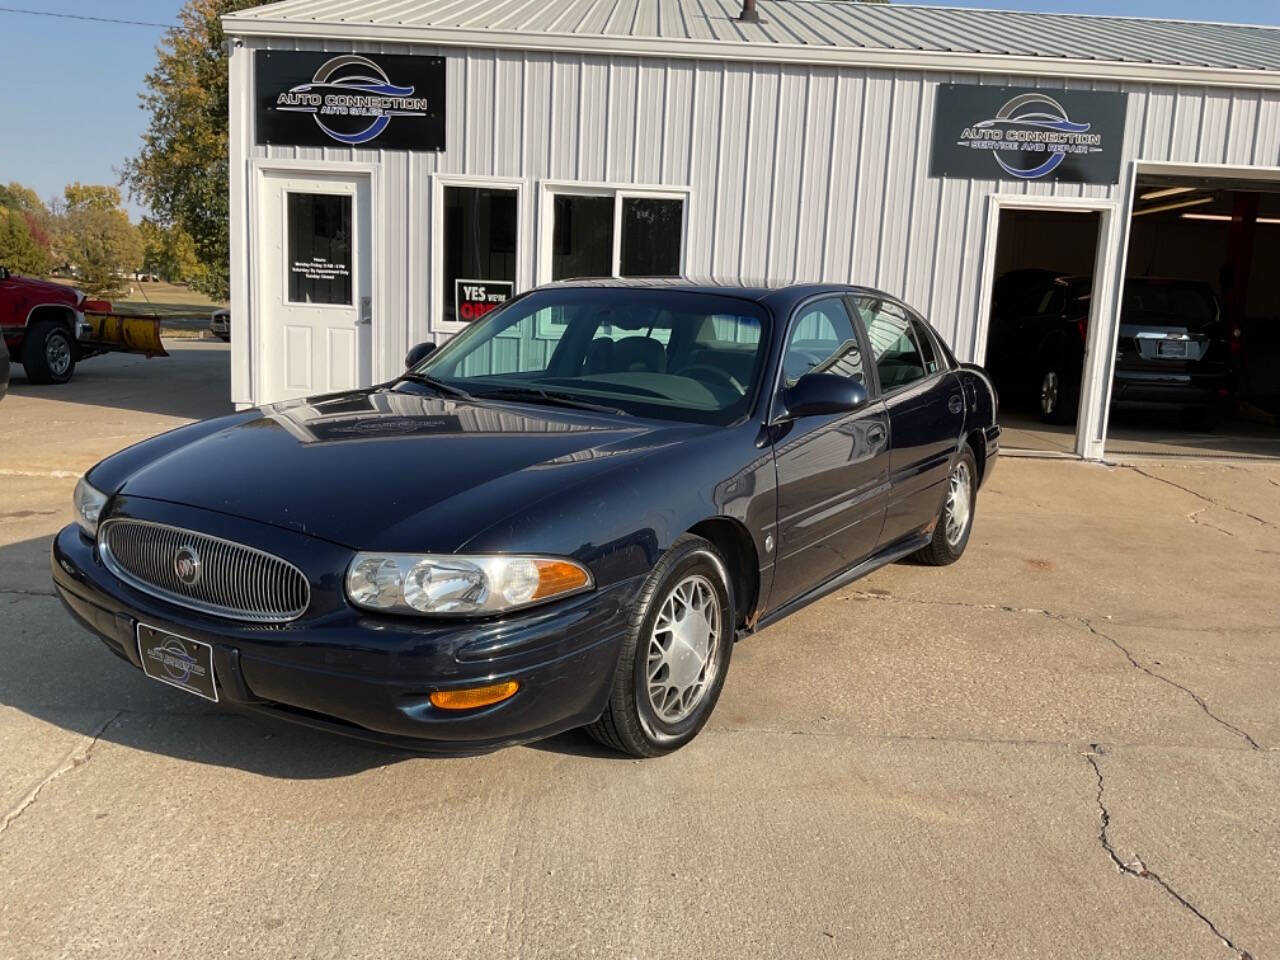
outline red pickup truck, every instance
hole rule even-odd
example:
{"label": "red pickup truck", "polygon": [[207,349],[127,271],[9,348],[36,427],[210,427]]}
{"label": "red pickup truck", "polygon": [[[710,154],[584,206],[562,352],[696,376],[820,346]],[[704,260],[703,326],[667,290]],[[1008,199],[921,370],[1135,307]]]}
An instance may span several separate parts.
{"label": "red pickup truck", "polygon": [[[83,292],[72,287],[12,274],[0,265],[0,332],[12,360],[23,364],[29,382],[36,384],[60,384],[70,380],[77,362],[85,352],[82,345],[91,336],[91,324],[85,319],[86,298]],[[110,310],[108,303],[92,303],[94,309]]]}

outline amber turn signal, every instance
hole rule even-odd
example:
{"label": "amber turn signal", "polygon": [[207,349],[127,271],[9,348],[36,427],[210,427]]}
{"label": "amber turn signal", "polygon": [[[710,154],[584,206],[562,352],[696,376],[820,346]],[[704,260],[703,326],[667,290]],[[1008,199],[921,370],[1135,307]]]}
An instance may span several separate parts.
{"label": "amber turn signal", "polygon": [[589,576],[584,569],[575,564],[561,561],[535,559],[538,573],[538,585],[531,599],[537,600],[579,590],[589,585]]}
{"label": "amber turn signal", "polygon": [[429,696],[430,702],[437,708],[448,710],[468,710],[491,705],[508,699],[517,692],[520,684],[516,681],[507,681],[499,683],[463,689],[432,691]]}

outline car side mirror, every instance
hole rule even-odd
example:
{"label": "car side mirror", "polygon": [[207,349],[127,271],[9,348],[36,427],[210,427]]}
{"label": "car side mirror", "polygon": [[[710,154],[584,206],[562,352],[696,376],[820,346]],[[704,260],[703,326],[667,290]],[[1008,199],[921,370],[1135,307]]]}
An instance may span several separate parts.
{"label": "car side mirror", "polygon": [[405,365],[406,369],[411,369],[428,356],[437,348],[435,342],[423,342],[417,344],[411,348],[406,355],[405,360]]}
{"label": "car side mirror", "polygon": [[829,373],[810,373],[800,377],[795,384],[784,391],[785,416],[792,419],[809,416],[853,412],[868,403],[868,392],[863,384],[843,376]]}

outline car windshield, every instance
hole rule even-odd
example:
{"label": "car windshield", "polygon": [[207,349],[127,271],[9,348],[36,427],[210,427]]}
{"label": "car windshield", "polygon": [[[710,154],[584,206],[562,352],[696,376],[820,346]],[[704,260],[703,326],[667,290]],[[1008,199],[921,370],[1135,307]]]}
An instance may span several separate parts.
{"label": "car windshield", "polygon": [[409,371],[408,377],[429,378],[446,389],[463,390],[469,395],[565,406],[601,407],[636,416],[723,425],[745,416],[754,400],[768,341],[769,312],[755,302],[730,296],[665,289],[605,288],[566,288],[538,291],[515,300],[482,319]]}

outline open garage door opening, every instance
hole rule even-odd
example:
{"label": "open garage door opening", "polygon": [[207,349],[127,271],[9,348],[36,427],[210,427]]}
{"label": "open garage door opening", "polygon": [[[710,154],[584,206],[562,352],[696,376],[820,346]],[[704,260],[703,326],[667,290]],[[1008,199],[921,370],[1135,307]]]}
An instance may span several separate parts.
{"label": "open garage door opening", "polygon": [[1109,455],[1280,457],[1280,269],[1280,182],[1139,175],[1135,188],[1105,451]]}
{"label": "open garage door opening", "polygon": [[1005,448],[1067,454],[1074,452],[1086,344],[1092,310],[1092,278],[1099,240],[1100,214],[1086,210],[1007,210],[1000,212],[985,363],[999,390]]}

